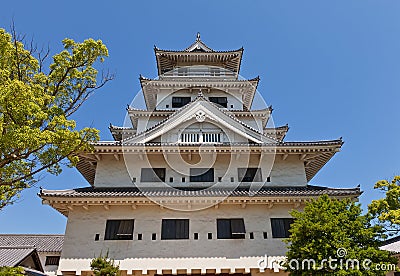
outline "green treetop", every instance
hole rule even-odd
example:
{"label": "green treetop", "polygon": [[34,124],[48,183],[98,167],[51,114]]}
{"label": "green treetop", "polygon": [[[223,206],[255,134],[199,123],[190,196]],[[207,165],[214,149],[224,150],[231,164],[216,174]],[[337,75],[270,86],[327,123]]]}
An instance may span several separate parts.
{"label": "green treetop", "polygon": [[49,53],[35,52],[34,48],[26,49],[22,40],[18,39],[17,35],[7,33],[4,29],[0,29],[0,209],[14,201],[17,194],[37,181],[37,173],[46,171],[52,174],[57,174],[61,173],[60,162],[64,160],[70,166],[76,165],[78,161],[77,153],[91,149],[90,143],[99,140],[98,131],[93,128],[76,129],[76,122],[69,117],[81,106],[94,91],[105,84],[111,78],[107,75],[98,83],[97,78],[98,72],[94,67],[95,62],[102,62],[104,58],[108,56],[108,51],[105,45],[99,40],[88,39],[80,44],[68,38],[62,41],[64,48],[60,53],[54,55],[48,69],[44,68],[45,60]]}
{"label": "green treetop", "polygon": [[[287,240],[288,246],[286,266],[291,275],[384,275],[388,271],[382,270],[375,270],[380,264],[397,264],[396,259],[390,256],[390,252],[384,251],[379,249],[380,244],[379,239],[382,234],[382,228],[379,226],[372,226],[368,215],[362,215],[362,211],[359,205],[349,199],[341,200],[329,198],[326,194],[319,198],[308,203],[302,212],[294,210],[290,213],[295,219],[291,226],[290,232],[291,234]],[[358,260],[360,266],[352,265],[353,260]]]}

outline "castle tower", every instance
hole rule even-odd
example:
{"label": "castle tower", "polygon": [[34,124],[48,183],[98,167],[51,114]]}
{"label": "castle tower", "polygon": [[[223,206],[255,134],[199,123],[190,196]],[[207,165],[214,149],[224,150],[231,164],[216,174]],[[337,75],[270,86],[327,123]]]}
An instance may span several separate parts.
{"label": "castle tower", "polygon": [[[181,52],[154,48],[159,77],[155,79],[139,78],[142,89],[145,108],[128,107],[129,125],[124,127],[110,126],[114,141],[100,141],[94,145],[94,152],[82,152],[77,168],[92,187],[69,190],[41,190],[40,196],[44,202],[68,217],[63,250],[58,271],[58,275],[87,275],[92,257],[107,252],[118,263],[124,275],[218,275],[222,274],[247,275],[277,275],[285,273],[272,263],[282,259],[287,248],[281,239],[287,237],[291,221],[289,211],[293,209],[301,210],[306,202],[323,194],[339,198],[357,198],[361,193],[359,188],[340,189],[309,185],[310,181],[316,174],[342,146],[342,140],[299,142],[284,141],[289,126],[270,127],[271,107],[253,109],[259,77],[248,80],[239,78],[243,49],[231,51],[216,51],[207,46],[198,35],[194,43]],[[269,255],[267,262],[259,260]]]}

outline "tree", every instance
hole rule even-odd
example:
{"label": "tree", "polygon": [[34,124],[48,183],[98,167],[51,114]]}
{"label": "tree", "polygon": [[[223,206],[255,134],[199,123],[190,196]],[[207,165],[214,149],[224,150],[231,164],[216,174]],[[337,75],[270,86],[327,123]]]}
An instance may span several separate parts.
{"label": "tree", "polygon": [[98,131],[93,128],[77,129],[75,121],[71,119],[71,115],[82,105],[95,90],[101,87],[113,77],[104,74],[101,80],[97,82],[98,72],[93,66],[98,62],[103,62],[104,58],[108,56],[108,50],[101,40],[88,39],[80,44],[71,39],[62,40],[64,50],[52,57],[52,62],[48,59],[49,51],[39,50],[31,43],[27,50],[24,44],[24,38],[17,35],[14,27],[11,34],[0,28],[0,210],[5,206],[14,202],[19,192],[37,182],[40,177],[39,173],[46,172],[57,175],[61,172],[62,161],[69,166],[75,166],[79,160],[77,153],[85,150],[92,151],[91,142],[99,140]]}
{"label": "tree", "polygon": [[377,219],[379,224],[387,231],[391,234],[398,234],[400,227],[400,176],[395,176],[391,181],[383,180],[376,182],[374,188],[385,192],[385,197],[381,199],[377,200],[373,200],[369,207],[369,212]]}
{"label": "tree", "polygon": [[0,267],[0,276],[23,276],[25,275],[24,270],[22,267]]}
{"label": "tree", "polygon": [[108,255],[108,251],[105,256],[100,255],[99,257],[92,259],[90,266],[96,276],[119,276],[120,274],[119,266],[114,264],[114,260],[109,259]]}
{"label": "tree", "polygon": [[292,210],[291,215],[295,218],[290,230],[291,236],[286,240],[288,244],[287,260],[285,264],[291,275],[385,275],[385,270],[377,270],[382,263],[387,266],[397,264],[396,259],[390,256],[390,252],[379,250],[379,239],[382,235],[382,227],[371,225],[369,215],[362,215],[362,211],[359,205],[349,199],[341,200],[329,198],[325,195],[308,203],[303,212]]}

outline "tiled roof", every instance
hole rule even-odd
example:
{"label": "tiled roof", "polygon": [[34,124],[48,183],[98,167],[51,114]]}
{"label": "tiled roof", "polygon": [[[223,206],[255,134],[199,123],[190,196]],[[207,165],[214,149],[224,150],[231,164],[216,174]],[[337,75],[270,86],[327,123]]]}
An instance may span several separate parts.
{"label": "tiled roof", "polygon": [[361,192],[359,187],[353,188],[330,188],[318,186],[308,185],[301,187],[265,187],[255,192],[250,191],[245,188],[238,188],[233,191],[229,189],[190,189],[180,190],[176,189],[172,191],[159,188],[142,188],[140,189],[136,187],[104,188],[89,187],[66,190],[41,190],[39,195],[44,196],[79,197],[142,197],[146,196],[157,197],[219,197],[223,196],[240,197],[250,196],[263,197],[305,196],[317,196],[325,194],[332,196],[359,196]]}
{"label": "tiled roof", "polygon": [[10,246],[8,247],[0,246],[0,267],[7,266],[13,267],[17,265],[22,261],[35,250],[35,248],[31,246],[32,247],[26,246]]}
{"label": "tiled roof", "polygon": [[51,235],[29,234],[0,234],[0,247],[13,247],[17,246],[32,247],[36,248],[38,252],[61,252],[63,244],[64,239],[64,235]]}
{"label": "tiled roof", "polygon": [[394,237],[383,242],[383,244],[380,248],[380,249],[392,252],[399,253],[400,253],[400,236],[396,236],[398,237]]}

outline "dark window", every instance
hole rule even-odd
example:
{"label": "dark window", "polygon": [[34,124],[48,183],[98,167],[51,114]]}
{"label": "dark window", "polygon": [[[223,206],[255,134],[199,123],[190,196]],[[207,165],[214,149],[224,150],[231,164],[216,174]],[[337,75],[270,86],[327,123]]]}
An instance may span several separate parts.
{"label": "dark window", "polygon": [[259,168],[238,168],[238,178],[240,182],[261,182],[262,180],[261,169]]}
{"label": "dark window", "polygon": [[271,182],[271,177],[267,177],[267,182]]}
{"label": "dark window", "polygon": [[173,182],[173,177],[170,177],[169,180],[169,182]]}
{"label": "dark window", "polygon": [[97,233],[96,235],[95,233],[95,241],[99,241],[100,236],[101,235]]}
{"label": "dark window", "polygon": [[209,101],[219,105],[226,108],[227,106],[227,97],[209,97]]}
{"label": "dark window", "polygon": [[207,237],[208,235],[208,239],[212,239],[212,233],[208,233]]}
{"label": "dark window", "polygon": [[290,227],[290,226],[293,222],[294,221],[293,218],[271,218],[272,236],[274,238],[288,238],[290,235],[289,231]]}
{"label": "dark window", "polygon": [[142,240],[142,234],[140,232],[138,235],[138,240]]}
{"label": "dark window", "polygon": [[46,256],[45,264],[46,266],[49,265],[59,265],[60,257],[61,256]]}
{"label": "dark window", "polygon": [[162,231],[161,238],[162,240],[179,239],[189,239],[189,220],[187,219],[163,219],[162,222]]}
{"label": "dark window", "polygon": [[190,171],[190,182],[213,182],[214,180],[214,169],[212,168],[191,168]]}
{"label": "dark window", "polygon": [[263,232],[263,238],[266,239],[268,238],[268,236],[267,232]]}
{"label": "dark window", "polygon": [[199,236],[199,234],[198,233],[194,233],[194,240],[198,240]]}
{"label": "dark window", "polygon": [[172,108],[178,108],[182,107],[187,104],[191,101],[191,97],[172,97]]}
{"label": "dark window", "polygon": [[182,182],[185,182],[185,177],[182,177]]}
{"label": "dark window", "polygon": [[165,182],[165,178],[166,170],[165,168],[142,168],[141,171],[141,181],[144,182]]}
{"label": "dark window", "polygon": [[105,235],[104,239],[107,240],[132,240],[133,236],[134,220],[107,220],[106,227]]}
{"label": "dark window", "polygon": [[254,233],[252,232],[249,233],[249,238],[252,239],[254,239]]}
{"label": "dark window", "polygon": [[234,182],[234,177],[231,177],[231,182]]}
{"label": "dark window", "polygon": [[218,182],[222,182],[222,177],[218,177]]}
{"label": "dark window", "polygon": [[155,234],[157,233],[153,233],[152,236],[152,240],[156,240],[157,235]]}
{"label": "dark window", "polygon": [[217,219],[217,238],[220,239],[244,239],[245,237],[245,231],[244,220],[242,219]]}

